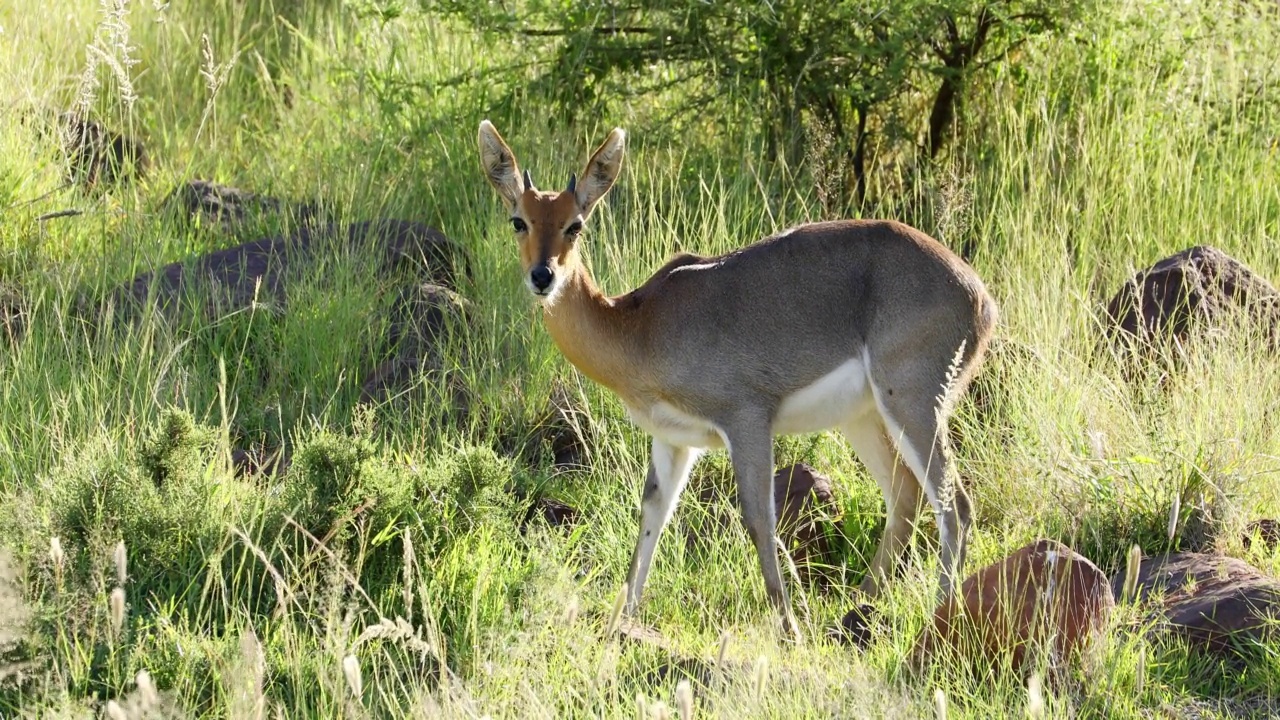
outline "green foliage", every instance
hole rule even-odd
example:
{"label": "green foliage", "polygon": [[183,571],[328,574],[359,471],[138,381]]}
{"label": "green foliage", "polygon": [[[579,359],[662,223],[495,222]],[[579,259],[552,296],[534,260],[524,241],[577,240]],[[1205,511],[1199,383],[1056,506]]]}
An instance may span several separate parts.
{"label": "green foliage", "polygon": [[[437,13],[460,16],[497,42],[519,40],[537,69],[527,89],[511,96],[549,105],[572,123],[646,96],[679,91],[677,116],[705,116],[710,111],[736,111],[735,122],[756,123],[769,140],[770,153],[798,169],[804,158],[804,127],[809,126],[830,156],[816,160],[841,164],[854,199],[862,201],[866,190],[869,152],[895,157],[923,140],[925,155],[935,158],[950,136],[967,86],[978,73],[1021,67],[1009,52],[1039,34],[1063,31],[1089,5],[1087,0],[1066,2],[965,0],[913,0],[909,2],[710,2],[675,0],[623,6],[604,0],[580,3],[521,2],[502,5],[423,0],[423,6]],[[692,128],[706,127],[695,118]]]}
{"label": "green foliage", "polygon": [[159,489],[169,484],[188,485],[196,481],[206,468],[208,458],[218,439],[216,429],[198,425],[189,413],[178,408],[168,407],[162,412],[156,427],[151,432],[138,451],[139,464],[146,475]]}
{"label": "green foliage", "polygon": [[[957,462],[976,506],[970,569],[1040,536],[1058,537],[1111,571],[1134,541],[1148,554],[1195,548],[1237,555],[1275,575],[1280,550],[1239,546],[1243,523],[1280,514],[1277,462],[1280,369],[1248,331],[1186,348],[1177,373],[1128,376],[1094,350],[1100,305],[1130,272],[1192,242],[1216,244],[1274,281],[1280,200],[1280,20],[1271,1],[1007,3],[756,3],[360,2],[71,3],[50,14],[21,1],[0,8],[0,47],[0,105],[16,113],[78,107],[145,142],[154,169],[138,184],[64,188],[65,155],[55,138],[19,121],[0,128],[0,309],[22,307],[22,332],[0,339],[0,542],[14,557],[0,572],[0,716],[100,716],[108,699],[143,717],[139,670],[147,670],[172,717],[268,717],[636,717],[636,695],[666,702],[678,678],[692,677],[697,717],[932,717],[935,688],[945,690],[950,717],[1024,716],[1029,694],[1021,678],[991,673],[968,678],[944,665],[925,678],[904,677],[901,663],[934,601],[936,535],[926,509],[901,576],[878,605],[883,621],[870,647],[856,652],[824,643],[825,631],[848,610],[883,525],[880,492],[836,433],[778,441],[778,463],[806,462],[834,479],[838,514],[820,521],[834,561],[823,582],[791,586],[810,643],[780,646],[752,545],[725,494],[734,482],[726,452],[707,455],[660,545],[637,621],[662,633],[665,644],[623,643],[605,633],[631,555],[648,443],[615,397],[574,373],[549,341],[519,280],[510,232],[476,165],[475,123],[493,116],[539,181],[576,170],[603,126],[630,130],[624,177],[592,219],[584,250],[610,293],[636,286],[673,251],[723,252],[793,223],[841,213],[827,195],[863,145],[868,198],[968,256],[1001,303],[1000,341],[957,425]],[[93,323],[95,302],[146,269],[286,229],[268,221],[227,228],[156,210],[176,182],[199,177],[334,208],[341,221],[391,216],[428,221],[468,248],[475,262],[474,325],[441,357],[470,400],[463,414],[445,386],[368,409],[356,400],[394,299],[361,257],[325,258],[290,277],[286,302],[211,313],[195,291],[177,322]],[[1276,649],[1263,646],[1244,670],[1216,666],[1183,645],[1153,642],[1131,608],[1120,609],[1101,655],[1045,689],[1045,717],[1131,717],[1172,712],[1275,713]],[[588,467],[570,471],[511,458],[557,388],[569,389],[588,432]],[[574,526],[521,525],[529,500],[551,486],[576,509]],[[240,475],[225,458],[260,442],[284,449],[290,469]],[[113,549],[123,539],[129,560],[122,627],[113,624]],[[347,656],[364,675],[360,697],[349,688]],[[725,663],[712,668],[696,658],[713,654],[726,634]],[[698,502],[704,484],[717,483],[722,500]]]}
{"label": "green foliage", "polygon": [[72,548],[88,550],[82,569],[92,569],[93,555],[103,558],[120,539],[129,546],[133,574],[144,582],[179,583],[193,563],[202,564],[193,554],[217,541],[223,533],[225,491],[217,489],[210,467],[214,460],[208,438],[212,431],[195,425],[183,412],[170,410],[152,431],[152,441],[140,453],[141,464],[123,460],[99,442],[84,448],[65,465],[55,471],[49,502],[49,536],[58,536]]}

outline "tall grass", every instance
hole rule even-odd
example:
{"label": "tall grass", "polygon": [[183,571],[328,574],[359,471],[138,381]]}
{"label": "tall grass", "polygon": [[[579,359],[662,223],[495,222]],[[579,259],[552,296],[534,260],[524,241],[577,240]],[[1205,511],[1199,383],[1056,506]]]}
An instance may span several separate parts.
{"label": "tall grass", "polygon": [[[892,717],[1022,715],[1121,717],[1276,706],[1277,653],[1236,674],[1134,631],[1141,620],[1122,608],[1101,649],[1062,686],[939,668],[912,679],[900,667],[931,604],[932,522],[916,535],[907,572],[882,604],[887,630],[863,653],[825,642],[824,633],[846,610],[882,524],[876,487],[836,434],[778,441],[778,462],[809,461],[836,481],[843,562],[831,588],[792,584],[809,643],[779,644],[751,545],[739,523],[698,544],[685,536],[733,507],[685,499],[661,544],[640,620],[662,632],[673,648],[624,643],[606,632],[631,551],[648,442],[611,395],[577,376],[552,346],[521,286],[510,234],[477,165],[473,138],[479,119],[492,116],[540,185],[562,183],[613,124],[628,127],[632,140],[622,179],[593,219],[585,250],[604,289],[623,293],[675,251],[720,252],[796,222],[829,215],[819,177],[768,167],[751,126],[708,110],[676,144],[654,122],[661,102],[580,127],[549,129],[531,98],[511,109],[484,78],[519,60],[519,49],[500,48],[398,3],[75,3],[44,11],[22,2],[0,8],[0,103],[9,121],[0,128],[0,282],[26,299],[27,332],[12,344],[0,333],[0,535],[12,561],[0,567],[0,714],[270,717],[630,717],[693,705],[695,717]],[[972,568],[1039,536],[1060,538],[1115,573],[1135,542],[1149,555],[1190,544],[1187,528],[1209,516],[1208,546],[1280,573],[1280,552],[1243,548],[1238,532],[1249,519],[1280,513],[1279,366],[1249,334],[1190,347],[1184,371],[1156,389],[1126,381],[1116,360],[1097,350],[1099,306],[1131,271],[1193,244],[1214,244],[1280,281],[1280,19],[1244,4],[1123,0],[1068,36],[1021,47],[1023,69],[971,89],[966,123],[951,157],[914,175],[908,201],[876,212],[909,217],[953,248],[966,248],[1002,306],[1002,327],[984,376],[996,390],[986,412],[962,402],[960,469],[977,504]],[[415,400],[359,409],[359,371],[376,345],[390,300],[355,255],[300,280],[283,315],[267,307],[215,318],[189,307],[173,322],[155,316],[111,332],[89,332],[83,307],[141,271],[240,241],[231,231],[188,223],[158,209],[174,184],[196,176],[324,204],[344,220],[394,216],[435,224],[474,256],[474,330],[446,352],[472,393],[470,413],[454,414],[444,380],[424,374]],[[89,191],[63,183],[67,159],[40,126],[47,111],[77,108],[146,142],[156,165],[139,183]],[[556,391],[568,390],[595,432],[589,469],[562,473],[509,456]],[[569,499],[583,514],[575,529],[515,528],[525,509],[508,486]],[[281,475],[237,476],[228,459],[233,445],[288,445],[296,462]],[[727,457],[714,452],[698,466],[694,486],[728,480]],[[113,555],[123,541],[128,565],[121,579]],[[266,220],[256,232],[289,230]],[[63,208],[82,214],[39,220]]]}

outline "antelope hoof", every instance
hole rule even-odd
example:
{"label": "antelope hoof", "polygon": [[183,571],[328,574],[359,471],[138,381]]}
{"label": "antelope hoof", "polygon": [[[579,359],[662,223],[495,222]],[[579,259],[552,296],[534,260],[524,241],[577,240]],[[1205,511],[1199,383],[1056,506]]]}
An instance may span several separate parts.
{"label": "antelope hoof", "polygon": [[803,632],[798,621],[792,613],[788,612],[782,616],[782,627],[785,639],[789,642],[799,646],[804,644],[804,637]]}

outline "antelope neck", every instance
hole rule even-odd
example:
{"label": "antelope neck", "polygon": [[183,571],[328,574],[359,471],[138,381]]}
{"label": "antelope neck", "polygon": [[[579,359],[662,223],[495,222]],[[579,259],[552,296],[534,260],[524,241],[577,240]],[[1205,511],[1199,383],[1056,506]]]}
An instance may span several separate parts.
{"label": "antelope neck", "polygon": [[643,336],[637,330],[637,319],[632,311],[606,296],[595,284],[587,270],[579,265],[565,278],[554,303],[543,309],[544,321],[553,340],[569,361],[592,380],[613,390],[625,398],[634,395],[642,381],[641,372],[645,350]]}

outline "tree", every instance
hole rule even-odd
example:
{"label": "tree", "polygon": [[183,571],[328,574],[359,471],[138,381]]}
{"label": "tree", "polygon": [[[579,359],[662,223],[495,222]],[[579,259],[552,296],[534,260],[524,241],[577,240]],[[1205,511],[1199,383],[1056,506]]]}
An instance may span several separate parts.
{"label": "tree", "polygon": [[[458,0],[422,0],[429,10],[464,19],[487,33],[530,40],[535,76],[528,93],[546,100],[571,119],[584,112],[597,112],[612,96],[651,94],[680,87],[685,111],[745,94],[759,110],[754,119],[769,140],[770,156],[796,166],[802,162],[805,124],[815,123],[829,130],[843,156],[848,194],[860,204],[866,195],[868,154],[874,134],[880,147],[917,146],[924,135],[923,153],[933,159],[943,150],[956,125],[966,87],[976,73],[1009,60],[1011,50],[1032,36],[1062,28],[1084,0],[840,0],[829,2],[794,0],[715,2],[704,0],[656,0],[643,4],[629,0],[528,0],[509,7]],[[927,113],[903,112],[908,100],[931,95]]]}

